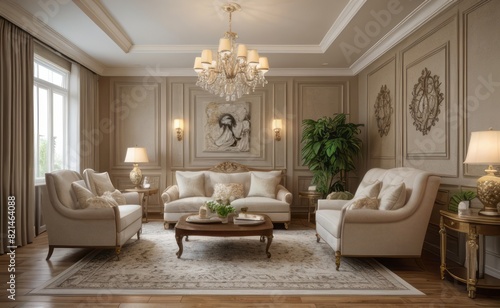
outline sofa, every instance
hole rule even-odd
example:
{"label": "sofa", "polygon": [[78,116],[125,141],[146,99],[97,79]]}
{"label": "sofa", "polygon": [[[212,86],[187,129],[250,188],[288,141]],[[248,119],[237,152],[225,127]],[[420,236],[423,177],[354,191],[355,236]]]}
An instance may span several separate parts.
{"label": "sofa", "polygon": [[176,184],[170,186],[165,189],[161,196],[164,206],[164,227],[167,228],[176,223],[181,216],[192,213],[197,213],[202,205],[208,200],[228,200],[237,212],[246,207],[249,213],[260,213],[268,215],[274,223],[283,223],[287,229],[291,215],[290,206],[292,202],[292,195],[281,183],[283,175],[281,170],[264,171],[260,170],[250,170],[247,166],[233,162],[224,162],[208,170],[194,171],[175,171]]}
{"label": "sofa", "polygon": [[424,171],[412,168],[401,168],[385,169],[375,168],[368,171],[363,178],[352,200],[334,200],[322,199],[318,200],[318,208],[316,212],[316,234],[318,243],[322,239],[333,248],[335,255],[336,268],[339,269],[341,256],[368,257],[401,257],[420,258],[427,227],[440,183],[440,177]]}
{"label": "sofa", "polygon": [[[139,204],[139,197],[137,193],[122,194],[114,189],[107,173],[93,173],[86,178],[91,181],[86,183],[78,172],[70,170],[60,170],[45,174],[46,182],[50,203],[42,203],[43,216],[47,227],[49,251],[46,259],[49,260],[55,248],[74,247],[105,248],[114,248],[118,258],[122,247],[135,234],[139,240],[142,227],[142,208]],[[103,193],[97,196],[89,188],[95,189]],[[104,190],[106,186],[114,191]]]}

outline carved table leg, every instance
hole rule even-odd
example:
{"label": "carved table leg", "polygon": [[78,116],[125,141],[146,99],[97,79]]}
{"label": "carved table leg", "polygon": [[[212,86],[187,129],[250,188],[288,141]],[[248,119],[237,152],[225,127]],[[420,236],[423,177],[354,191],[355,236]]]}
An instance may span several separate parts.
{"label": "carved table leg", "polygon": [[176,254],[178,259],[179,258],[180,258],[183,252],[183,247],[182,240],[183,236],[180,236],[176,235],[176,241],[179,248],[178,252]]}
{"label": "carved table leg", "polygon": [[477,262],[478,240],[478,236],[475,227],[470,227],[468,237],[466,248],[466,254],[468,259],[467,270],[467,286],[468,296],[471,298],[475,298],[476,294],[477,275],[476,270],[477,272]]}
{"label": "carved table leg", "polygon": [[440,220],[440,232],[439,230],[440,236],[440,254],[441,260],[440,271],[441,279],[444,279],[446,267],[446,245],[447,247],[446,238],[446,229],[444,225],[443,217],[441,217]]}
{"label": "carved table leg", "polygon": [[271,253],[269,252],[269,248],[271,244],[273,239],[273,235],[269,235],[271,236],[267,236],[267,240],[266,251],[267,257],[269,258],[271,257]]}

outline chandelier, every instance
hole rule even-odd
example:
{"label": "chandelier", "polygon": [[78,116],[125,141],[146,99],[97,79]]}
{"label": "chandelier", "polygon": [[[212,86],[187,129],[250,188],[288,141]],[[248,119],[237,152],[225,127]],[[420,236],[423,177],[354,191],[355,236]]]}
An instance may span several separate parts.
{"label": "chandelier", "polygon": [[232,32],[231,25],[233,12],[241,10],[241,5],[234,3],[229,3],[222,6],[222,9],[229,14],[229,29],[220,40],[218,50],[214,58],[211,50],[206,49],[202,51],[201,57],[195,57],[194,71],[198,73],[198,79],[196,84],[209,92],[220,97],[225,97],[226,101],[234,101],[238,99],[243,95],[254,91],[257,85],[263,86],[268,83],[264,75],[269,71],[269,66],[267,57],[259,57],[257,50],[247,50],[245,45],[235,43],[238,37],[237,33]]}

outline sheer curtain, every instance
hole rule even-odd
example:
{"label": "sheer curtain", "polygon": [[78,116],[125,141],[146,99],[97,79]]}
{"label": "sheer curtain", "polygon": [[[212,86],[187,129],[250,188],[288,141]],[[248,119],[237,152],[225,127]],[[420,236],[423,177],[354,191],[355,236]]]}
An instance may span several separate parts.
{"label": "sheer curtain", "polygon": [[[0,171],[2,178],[0,192],[1,203],[0,216],[0,228],[1,238],[0,253],[11,251],[7,246],[22,246],[32,242],[34,235],[34,193],[35,189],[34,182],[34,158],[33,95],[33,40],[31,36],[0,16],[0,159],[1,164]],[[15,240],[14,245],[8,241],[13,234],[8,228],[15,224]],[[15,209],[15,214],[11,216],[11,209]]]}

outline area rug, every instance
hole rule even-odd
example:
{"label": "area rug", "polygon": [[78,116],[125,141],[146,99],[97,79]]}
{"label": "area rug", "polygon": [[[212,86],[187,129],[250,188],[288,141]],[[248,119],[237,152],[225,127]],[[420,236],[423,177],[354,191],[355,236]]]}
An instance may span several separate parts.
{"label": "area rug", "polygon": [[330,246],[324,242],[316,243],[315,230],[302,228],[301,230],[274,230],[274,238],[270,247],[271,258],[267,258],[265,251],[266,243],[260,242],[259,237],[224,238],[206,237],[191,237],[184,244],[184,251],[180,259],[175,255],[178,249],[173,230],[164,230],[161,222],[151,222],[144,225],[140,241],[133,238],[123,247],[120,260],[116,260],[113,250],[98,250],[94,251],[56,277],[31,292],[31,294],[62,295],[116,294],[139,295],[303,295],[419,295],[423,294],[372,258],[342,258],[340,270],[335,270],[334,253]]}

